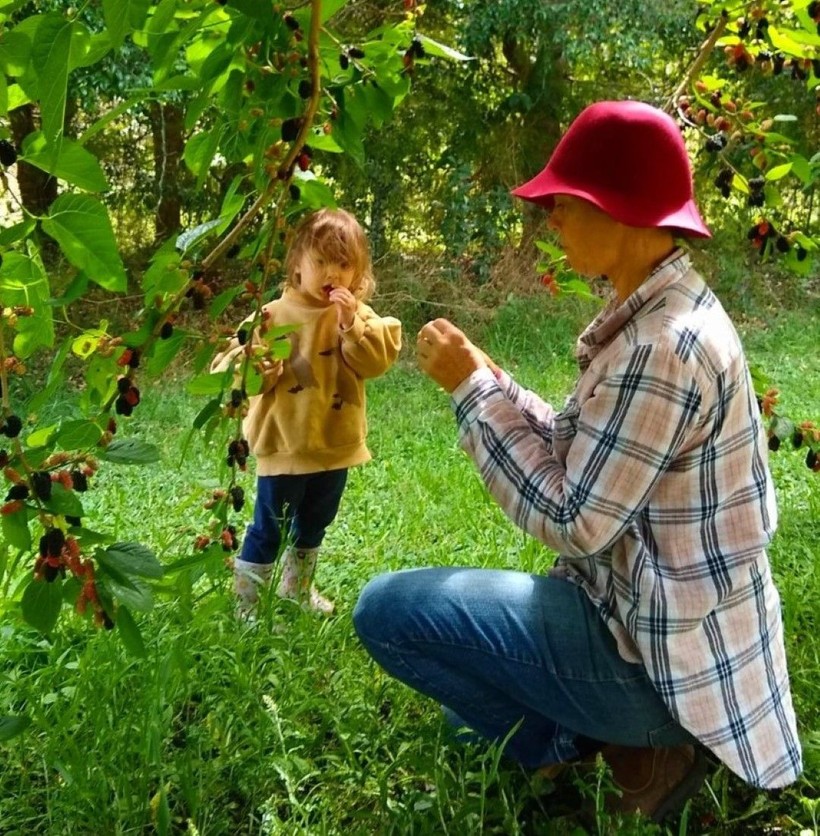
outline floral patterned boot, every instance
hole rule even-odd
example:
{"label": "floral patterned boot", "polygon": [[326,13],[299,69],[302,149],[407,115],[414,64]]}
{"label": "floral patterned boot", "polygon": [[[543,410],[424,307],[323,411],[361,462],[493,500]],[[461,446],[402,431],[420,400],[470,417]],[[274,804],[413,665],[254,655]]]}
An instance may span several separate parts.
{"label": "floral patterned boot", "polygon": [[305,609],[321,615],[330,616],[334,610],[334,603],[318,593],[313,583],[319,548],[301,549],[291,546],[286,551],[283,557],[282,574],[277,593],[280,598],[296,601]]}

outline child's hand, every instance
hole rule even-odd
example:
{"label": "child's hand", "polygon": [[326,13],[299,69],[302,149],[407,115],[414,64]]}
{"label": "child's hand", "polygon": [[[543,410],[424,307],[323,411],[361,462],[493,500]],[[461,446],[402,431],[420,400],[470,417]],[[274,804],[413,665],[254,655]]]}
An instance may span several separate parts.
{"label": "child's hand", "polygon": [[358,303],[352,292],[348,288],[335,286],[328,292],[328,297],[331,302],[336,305],[338,326],[343,330],[348,330],[353,324]]}
{"label": "child's hand", "polygon": [[263,395],[273,389],[283,372],[283,361],[280,359],[273,359],[265,357],[258,361],[256,368],[262,377],[261,392]]}

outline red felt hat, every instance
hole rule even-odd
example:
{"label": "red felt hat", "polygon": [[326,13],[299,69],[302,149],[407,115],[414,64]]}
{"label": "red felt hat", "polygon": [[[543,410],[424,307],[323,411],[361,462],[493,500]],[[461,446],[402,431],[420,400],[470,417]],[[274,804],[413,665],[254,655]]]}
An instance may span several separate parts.
{"label": "red felt hat", "polygon": [[647,104],[633,101],[604,101],[589,106],[575,119],[557,145],[545,168],[532,179],[512,191],[513,195],[550,209],[556,194],[572,195],[588,200],[616,220],[629,226],[671,228],[686,236],[711,237],[694,201],[691,168],[679,127],[669,115]]}

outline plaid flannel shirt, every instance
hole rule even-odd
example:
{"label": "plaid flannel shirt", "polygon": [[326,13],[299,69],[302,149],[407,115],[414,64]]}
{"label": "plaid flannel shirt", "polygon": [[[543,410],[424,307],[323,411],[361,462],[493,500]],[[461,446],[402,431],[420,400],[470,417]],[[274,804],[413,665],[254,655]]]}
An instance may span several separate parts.
{"label": "plaid flannel shirt", "polygon": [[560,413],[502,373],[496,378],[487,368],[476,371],[454,391],[452,401],[463,447],[474,460],[489,491],[516,525],[560,553],[552,572],[581,585],[618,641],[619,652],[627,660],[643,663],[673,717],[741,777],[757,787],[776,788],[792,782],[801,771],[801,755],[787,672],[780,604],[765,549],[776,527],[776,508],[763,427],[739,337],[721,305],[681,251],[674,252],[623,304],[610,303],[580,335],[577,352],[581,373],[575,390]]}

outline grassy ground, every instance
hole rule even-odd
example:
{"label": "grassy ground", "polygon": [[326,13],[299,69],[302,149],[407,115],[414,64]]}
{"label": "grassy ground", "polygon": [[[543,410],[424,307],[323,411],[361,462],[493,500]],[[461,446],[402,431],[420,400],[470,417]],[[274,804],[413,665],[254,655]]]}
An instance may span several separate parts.
{"label": "grassy ground", "polygon": [[[551,553],[516,530],[493,505],[468,460],[456,447],[453,421],[445,396],[417,372],[408,358],[369,389],[373,462],[352,472],[339,518],[327,537],[318,581],[337,602],[337,616],[322,623],[275,599],[265,600],[259,623],[251,629],[233,619],[228,569],[220,567],[195,579],[173,574],[153,611],[140,618],[148,658],[129,658],[116,636],[68,616],[49,641],[31,632],[8,607],[0,628],[0,714],[28,713],[33,723],[26,733],[4,744],[0,766],[0,834],[99,834],[166,833],[244,834],[555,834],[659,832],[647,824],[582,823],[576,813],[584,796],[593,798],[606,788],[606,775],[565,773],[555,784],[524,773],[491,748],[462,747],[447,740],[436,706],[381,674],[357,643],[349,617],[359,589],[376,572],[403,567],[464,564],[544,571],[552,561]],[[820,482],[786,446],[772,458],[782,521],[770,554],[783,599],[794,693],[806,752],[806,774],[800,784],[772,796],[752,791],[720,767],[671,832],[696,834],[817,833],[820,727],[820,643],[816,623],[820,605]],[[222,441],[194,441],[180,460],[181,443],[199,405],[167,382],[144,394],[133,431],[162,444],[164,463],[152,469],[104,468],[85,503],[98,503],[97,528],[150,545],[166,565],[185,555],[207,515],[191,488],[216,486]],[[526,301],[501,307],[483,346],[523,382],[559,403],[573,383],[573,338],[592,310],[579,304]],[[805,309],[741,324],[749,355],[783,389],[786,408],[805,417],[820,417],[820,377],[817,373],[818,310]]]}

